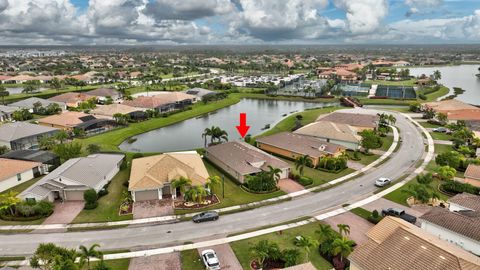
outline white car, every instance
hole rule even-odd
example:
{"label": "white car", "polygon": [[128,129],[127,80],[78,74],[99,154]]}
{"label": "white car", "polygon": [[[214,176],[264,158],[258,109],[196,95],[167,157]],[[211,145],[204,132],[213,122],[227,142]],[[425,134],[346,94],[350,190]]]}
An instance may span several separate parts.
{"label": "white car", "polygon": [[380,177],[382,178],[377,179],[375,183],[375,186],[379,187],[383,187],[390,184],[391,182],[391,180],[390,179],[385,177]]}
{"label": "white car", "polygon": [[219,261],[214,250],[210,249],[209,249],[202,251],[202,259],[205,266],[207,270],[218,270],[222,269],[220,267]]}

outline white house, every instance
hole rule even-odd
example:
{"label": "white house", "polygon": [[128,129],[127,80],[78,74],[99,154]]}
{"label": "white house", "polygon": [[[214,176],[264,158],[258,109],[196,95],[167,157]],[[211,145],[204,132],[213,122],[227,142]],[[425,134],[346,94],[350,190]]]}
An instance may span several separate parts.
{"label": "white house", "polygon": [[39,175],[43,174],[42,168],[42,164],[38,162],[27,161],[10,159],[0,158],[0,192],[1,192],[16,186],[32,179]]}

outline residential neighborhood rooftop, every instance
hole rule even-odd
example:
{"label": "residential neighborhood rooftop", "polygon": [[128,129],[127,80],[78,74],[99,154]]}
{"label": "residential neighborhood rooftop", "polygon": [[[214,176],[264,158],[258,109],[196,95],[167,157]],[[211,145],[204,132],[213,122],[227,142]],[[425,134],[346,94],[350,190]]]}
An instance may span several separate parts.
{"label": "residential neighborhood rooftop", "polygon": [[16,122],[12,123],[7,123],[0,126],[0,141],[11,141],[32,136],[39,135],[46,133],[53,132],[51,131],[56,131],[59,129],[38,125],[32,124],[25,122]]}
{"label": "residential neighborhood rooftop", "polygon": [[379,116],[367,114],[351,113],[334,112],[329,114],[321,115],[317,118],[317,121],[328,121],[333,122],[339,124],[345,124],[353,126],[358,126],[372,128],[376,127],[379,120]]}
{"label": "residential neighborhood rooftop", "polygon": [[351,126],[346,124],[336,123],[329,121],[325,121],[321,120],[316,122],[311,123],[295,131],[293,133],[318,137],[327,138],[333,138],[339,140],[351,142],[359,142],[361,138],[356,133],[355,129]]}
{"label": "residential neighborhood rooftop", "polygon": [[480,165],[470,164],[469,164],[465,172],[464,176],[467,178],[479,179],[480,181]]}
{"label": "residential neighborhood rooftop", "polygon": [[471,210],[480,212],[480,196],[464,192],[456,195],[448,199],[448,203],[452,203],[471,209]]}
{"label": "residential neighborhood rooftop", "polygon": [[28,170],[36,167],[41,166],[41,163],[37,162],[18,160],[4,158],[0,158],[0,181],[5,180],[20,173],[24,172]]}
{"label": "residential neighborhood rooftop", "polygon": [[75,127],[85,122],[96,119],[95,118],[95,116],[81,112],[71,111],[66,111],[66,112],[59,114],[48,116],[44,118],[39,119],[38,122],[41,124],[54,126],[69,127]]}

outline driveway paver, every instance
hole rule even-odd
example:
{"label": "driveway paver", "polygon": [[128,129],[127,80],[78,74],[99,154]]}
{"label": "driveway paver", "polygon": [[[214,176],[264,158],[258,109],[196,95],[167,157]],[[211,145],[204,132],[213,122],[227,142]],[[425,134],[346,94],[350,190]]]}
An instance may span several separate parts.
{"label": "driveway paver", "polygon": [[421,207],[415,207],[415,209],[411,208],[405,206],[386,199],[382,198],[379,199],[374,201],[370,203],[363,206],[362,208],[366,209],[370,211],[377,210],[381,215],[381,210],[385,208],[399,208],[405,210],[405,212],[416,217],[418,217],[422,215],[430,209],[424,209],[424,207],[420,208]]}
{"label": "driveway paver", "polygon": [[291,193],[299,191],[304,190],[304,188],[302,185],[295,181],[291,179],[280,179],[278,182],[278,187],[283,191],[287,193]]}
{"label": "driveway paver", "polygon": [[54,213],[46,219],[42,224],[66,224],[71,223],[76,216],[83,210],[85,202],[83,201],[69,201],[61,203],[59,202],[55,203]]}
{"label": "driveway paver", "polygon": [[143,218],[156,217],[170,215],[174,215],[173,204],[173,200],[169,199],[164,199],[162,200],[154,200],[135,202],[133,208],[133,219],[139,219]]}
{"label": "driveway paver", "polygon": [[331,225],[334,230],[338,231],[337,224],[346,224],[350,226],[350,233],[347,237],[353,240],[358,244],[361,244],[369,240],[366,234],[374,225],[368,221],[363,218],[356,215],[350,212],[347,212],[342,214],[328,218],[324,221],[328,224]]}
{"label": "driveway paver", "polygon": [[150,256],[131,258],[128,270],[176,270],[181,269],[181,260],[179,252],[170,253]]}
{"label": "driveway paver", "polygon": [[357,171],[362,169],[366,166],[365,165],[358,162],[353,161],[349,160],[347,162],[347,166],[352,169],[357,170]]}
{"label": "driveway paver", "polygon": [[216,253],[220,263],[221,269],[239,270],[243,269],[235,254],[229,244],[220,244],[222,245],[217,245],[215,246],[198,249],[199,254],[201,257],[201,252],[204,250],[209,249],[213,249]]}

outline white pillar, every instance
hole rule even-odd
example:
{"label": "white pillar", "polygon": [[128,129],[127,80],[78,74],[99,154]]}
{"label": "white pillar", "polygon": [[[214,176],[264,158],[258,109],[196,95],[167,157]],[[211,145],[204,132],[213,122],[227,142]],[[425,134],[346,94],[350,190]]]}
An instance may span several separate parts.
{"label": "white pillar", "polygon": [[157,188],[158,194],[158,199],[160,199],[160,201],[163,197],[162,196],[162,190],[160,187],[158,190]]}

